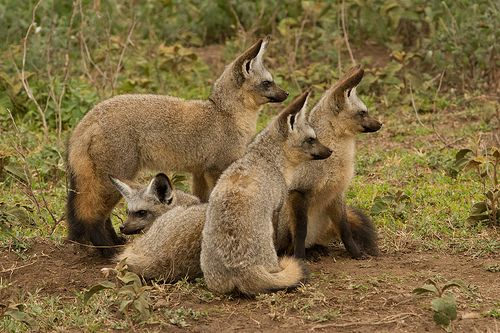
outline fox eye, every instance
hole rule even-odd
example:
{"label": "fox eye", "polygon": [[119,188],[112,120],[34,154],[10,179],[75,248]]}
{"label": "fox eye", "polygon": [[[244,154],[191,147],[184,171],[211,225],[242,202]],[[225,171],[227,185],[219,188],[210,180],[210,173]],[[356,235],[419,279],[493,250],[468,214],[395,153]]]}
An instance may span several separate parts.
{"label": "fox eye", "polygon": [[306,143],[311,144],[315,143],[316,142],[316,138],[311,137],[307,139],[306,138]]}
{"label": "fox eye", "polygon": [[360,117],[365,117],[367,115],[367,111],[365,110],[360,110],[362,111],[358,111],[358,115],[362,116]]}
{"label": "fox eye", "polygon": [[272,83],[272,82],[268,80],[264,80],[266,81],[261,82],[262,87],[266,88],[266,89],[271,87]]}
{"label": "fox eye", "polygon": [[145,210],[140,210],[136,212],[135,211],[134,215],[139,218],[142,218],[146,216],[147,215],[147,211]]}

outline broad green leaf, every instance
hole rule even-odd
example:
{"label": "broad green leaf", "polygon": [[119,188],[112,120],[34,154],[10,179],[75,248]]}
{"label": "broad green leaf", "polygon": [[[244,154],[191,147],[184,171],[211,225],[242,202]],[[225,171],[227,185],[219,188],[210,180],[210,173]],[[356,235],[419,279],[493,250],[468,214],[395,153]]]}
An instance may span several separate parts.
{"label": "broad green leaf", "polygon": [[467,154],[472,153],[472,150],[470,149],[461,149],[456,153],[455,158],[456,161],[463,159]]}
{"label": "broad green leaf", "polygon": [[15,308],[11,309],[8,309],[8,310],[4,312],[4,316],[8,316],[17,321],[24,323],[30,327],[30,328],[35,330],[38,328],[38,324],[34,318],[32,316],[25,312],[19,309]]}
{"label": "broad green leaf", "polygon": [[444,326],[448,326],[453,319],[454,321],[457,317],[457,308],[455,298],[451,295],[447,295],[439,298],[436,298],[431,301],[432,309],[434,312],[434,321],[438,324]]}
{"label": "broad green leaf", "polygon": [[134,302],[134,300],[132,299],[127,299],[129,300],[124,300],[120,303],[119,310],[120,312],[124,313],[125,311],[132,302]]}
{"label": "broad green leaf", "polygon": [[470,215],[467,219],[470,221],[482,221],[489,220],[490,216],[489,214],[481,214],[477,215]]}
{"label": "broad green leaf", "polygon": [[125,284],[129,284],[132,282],[137,285],[141,286],[142,284],[140,277],[136,274],[131,272],[127,272],[122,276],[118,276],[118,279],[125,283]]}
{"label": "broad green leaf", "polygon": [[421,287],[414,289],[412,292],[419,295],[427,293],[431,293],[437,295],[439,295],[439,292],[435,285],[430,284],[426,284]]}
{"label": "broad green leaf", "polygon": [[471,211],[471,215],[480,215],[488,210],[488,205],[483,201],[479,202],[478,202],[473,205]]}
{"label": "broad green leaf", "polygon": [[453,287],[464,288],[465,286],[464,282],[460,280],[450,280],[452,281],[448,281],[442,288],[441,291],[443,292],[448,289]]}
{"label": "broad green leaf", "polygon": [[149,305],[149,304],[146,299],[143,298],[145,297],[140,297],[140,298],[134,301],[133,305],[136,309],[141,315],[142,319],[145,320],[150,316]]}
{"label": "broad green leaf", "polygon": [[84,304],[86,304],[91,297],[95,294],[103,290],[107,289],[111,289],[115,288],[115,284],[109,281],[103,281],[96,285],[92,286],[89,290],[85,292],[84,297]]}
{"label": "broad green leaf", "polygon": [[375,201],[371,209],[371,213],[375,215],[377,215],[387,211],[388,207],[388,204],[384,201],[379,199]]}

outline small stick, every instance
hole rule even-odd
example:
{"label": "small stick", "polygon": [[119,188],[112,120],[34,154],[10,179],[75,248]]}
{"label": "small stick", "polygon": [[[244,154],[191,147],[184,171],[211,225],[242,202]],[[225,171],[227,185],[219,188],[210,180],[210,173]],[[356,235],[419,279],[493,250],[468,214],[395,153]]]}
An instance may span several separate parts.
{"label": "small stick", "polygon": [[12,271],[16,270],[32,265],[38,261],[36,260],[32,262],[24,265],[10,268],[6,269],[3,269],[1,272],[0,270],[0,274],[8,272],[14,272]]}
{"label": "small stick", "polygon": [[384,318],[378,321],[372,321],[374,322],[367,321],[351,322],[335,324],[335,323],[314,326],[308,330],[313,331],[317,329],[321,329],[335,327],[345,327],[363,325],[381,325],[393,323],[400,321],[407,318],[411,316],[418,316],[414,313],[399,313],[401,314],[392,315]]}
{"label": "small stick", "polygon": [[341,19],[343,34],[346,46],[348,50],[351,61],[353,65],[356,65],[356,61],[355,59],[349,42],[347,29],[345,23],[346,18],[345,9],[345,3],[346,2],[342,1],[341,8]]}

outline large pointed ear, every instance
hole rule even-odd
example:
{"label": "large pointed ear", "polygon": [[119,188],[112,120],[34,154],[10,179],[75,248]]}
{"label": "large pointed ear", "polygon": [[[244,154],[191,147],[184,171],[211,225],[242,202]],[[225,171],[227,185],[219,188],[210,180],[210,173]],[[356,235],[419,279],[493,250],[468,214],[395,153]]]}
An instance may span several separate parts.
{"label": "large pointed ear", "polygon": [[236,80],[237,84],[241,85],[245,79],[250,73],[252,66],[257,66],[262,64],[262,60],[270,38],[268,37],[261,39],[254,44],[239,56],[233,63],[233,73]]}
{"label": "large pointed ear", "polygon": [[278,127],[280,132],[285,135],[290,131],[294,129],[296,125],[298,120],[303,121],[305,120],[305,115],[307,106],[307,102],[310,94],[310,90],[308,89],[301,94],[292,101],[278,116]]}
{"label": "large pointed ear", "polygon": [[171,204],[173,197],[173,187],[171,182],[169,178],[163,173],[158,173],[149,184],[146,190],[146,194],[151,195],[158,199],[159,202],[164,203]]}
{"label": "large pointed ear", "polygon": [[112,183],[115,187],[126,200],[130,197],[133,191],[133,190],[130,186],[116,178],[115,178],[110,175],[109,176],[109,177]]}
{"label": "large pointed ear", "polygon": [[339,100],[343,100],[344,96],[344,92],[348,91],[348,96],[351,90],[355,88],[361,81],[363,77],[364,71],[360,65],[358,65],[349,69],[342,77],[339,81],[333,88],[332,94],[335,99]]}

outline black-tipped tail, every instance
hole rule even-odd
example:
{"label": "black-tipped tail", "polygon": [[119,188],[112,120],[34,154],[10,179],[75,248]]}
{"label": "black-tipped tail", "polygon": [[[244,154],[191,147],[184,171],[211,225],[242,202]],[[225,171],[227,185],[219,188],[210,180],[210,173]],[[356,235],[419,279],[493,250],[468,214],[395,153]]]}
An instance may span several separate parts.
{"label": "black-tipped tail", "polygon": [[350,225],[351,229],[352,237],[361,252],[373,256],[378,256],[380,253],[377,240],[378,238],[377,232],[373,222],[362,210],[352,207],[347,207],[347,220]]}
{"label": "black-tipped tail", "polygon": [[109,218],[104,221],[86,221],[79,217],[76,205],[78,189],[77,189],[75,177],[72,171],[68,167],[69,187],[67,201],[67,210],[66,214],[68,226],[68,239],[77,243],[86,244],[90,243],[105,257],[111,257],[115,255],[120,248],[118,245],[124,244],[124,238],[118,236],[115,231]]}

